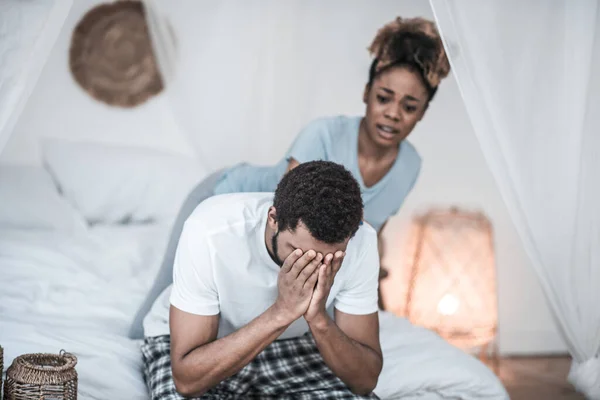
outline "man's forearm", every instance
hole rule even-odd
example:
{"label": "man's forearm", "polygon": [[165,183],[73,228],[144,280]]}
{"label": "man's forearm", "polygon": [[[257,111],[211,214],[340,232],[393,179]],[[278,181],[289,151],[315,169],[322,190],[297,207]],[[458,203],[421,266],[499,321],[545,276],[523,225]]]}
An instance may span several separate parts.
{"label": "man's forearm", "polygon": [[235,332],[222,338],[196,348],[173,363],[173,375],[178,390],[183,395],[198,397],[224,380],[238,372],[252,361],[255,357],[278,337],[291,324],[280,317],[274,306],[269,309],[242,328]]}
{"label": "man's forearm", "polygon": [[308,323],[318,348],[327,366],[355,393],[365,395],[369,393],[375,388],[383,363],[381,356],[374,350],[352,339],[345,334],[327,314],[315,322]]}

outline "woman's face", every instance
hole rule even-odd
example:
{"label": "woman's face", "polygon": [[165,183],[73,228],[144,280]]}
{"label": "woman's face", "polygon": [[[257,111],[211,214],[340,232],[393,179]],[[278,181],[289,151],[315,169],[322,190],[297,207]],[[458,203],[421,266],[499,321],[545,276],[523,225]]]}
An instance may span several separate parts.
{"label": "woman's face", "polygon": [[428,92],[419,75],[407,68],[399,66],[385,71],[375,78],[371,86],[365,87],[364,100],[366,107],[366,114],[365,123],[366,132],[375,143],[383,147],[397,147],[412,131],[417,123],[423,117],[428,105]]}

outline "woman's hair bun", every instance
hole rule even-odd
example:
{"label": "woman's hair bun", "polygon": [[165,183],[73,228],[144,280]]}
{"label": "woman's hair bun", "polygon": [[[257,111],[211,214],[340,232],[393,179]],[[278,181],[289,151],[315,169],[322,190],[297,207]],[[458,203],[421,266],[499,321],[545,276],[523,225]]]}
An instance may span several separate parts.
{"label": "woman's hair bun", "polygon": [[442,40],[434,23],[421,17],[406,19],[398,17],[396,19],[380,28],[368,50],[376,60],[375,72],[377,73],[389,66],[400,63],[412,63],[419,66],[427,82],[432,88],[436,88],[439,84],[450,72],[450,65],[443,46]]}

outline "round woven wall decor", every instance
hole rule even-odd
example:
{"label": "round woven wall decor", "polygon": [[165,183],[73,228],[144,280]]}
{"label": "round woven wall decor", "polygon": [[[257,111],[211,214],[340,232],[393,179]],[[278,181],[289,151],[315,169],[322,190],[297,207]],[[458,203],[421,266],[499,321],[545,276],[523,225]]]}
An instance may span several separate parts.
{"label": "round woven wall decor", "polygon": [[69,58],[71,72],[81,87],[96,99],[113,106],[132,107],[142,103],[162,90],[163,84],[152,49],[142,2],[126,0],[98,5],[87,12],[75,28],[72,37]]}

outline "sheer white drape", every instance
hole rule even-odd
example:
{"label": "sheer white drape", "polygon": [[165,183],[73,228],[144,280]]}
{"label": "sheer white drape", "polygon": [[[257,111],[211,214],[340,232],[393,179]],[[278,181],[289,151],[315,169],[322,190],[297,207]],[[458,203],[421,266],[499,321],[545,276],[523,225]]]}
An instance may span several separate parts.
{"label": "sheer white drape", "polygon": [[165,16],[161,11],[160,4],[157,0],[144,0],[144,6],[145,15],[148,26],[151,42],[162,77],[165,86],[170,86],[174,76],[177,60],[177,53],[175,40],[171,26]]}
{"label": "sheer white drape", "polygon": [[589,398],[600,399],[600,260],[600,186],[597,175],[600,171],[600,80],[597,75],[600,68],[600,8],[596,0],[533,0],[524,2],[519,0],[474,1],[430,0],[441,32],[468,112],[482,149],[541,282],[554,314],[574,359],[568,379]]}
{"label": "sheer white drape", "polygon": [[25,104],[33,88],[67,16],[72,4],[72,0],[37,0],[33,1],[11,0],[1,0],[0,5],[0,153],[11,134]]}

